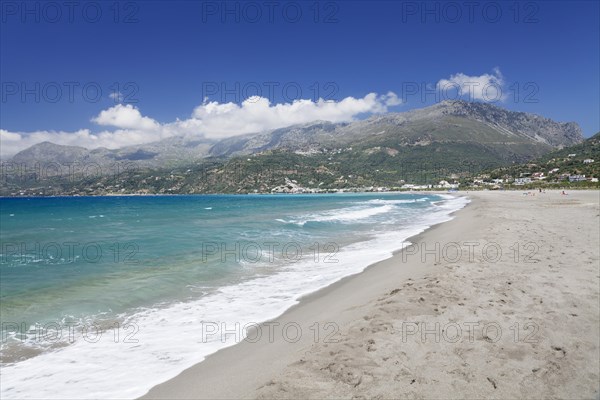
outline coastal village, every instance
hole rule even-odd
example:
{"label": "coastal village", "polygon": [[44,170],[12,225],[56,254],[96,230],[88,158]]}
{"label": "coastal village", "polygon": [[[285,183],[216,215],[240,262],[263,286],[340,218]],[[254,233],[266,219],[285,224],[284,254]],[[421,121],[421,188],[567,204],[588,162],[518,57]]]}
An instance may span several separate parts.
{"label": "coastal village", "polygon": [[[476,173],[460,172],[450,172],[445,168],[424,169],[405,177],[406,168],[401,164],[384,180],[375,175],[366,173],[340,174],[341,170],[333,167],[342,163],[329,160],[329,164],[292,162],[282,168],[273,168],[272,159],[262,158],[258,155],[224,164],[202,165],[194,169],[136,171],[130,174],[101,176],[94,179],[63,179],[59,176],[50,176],[37,173],[39,169],[27,173],[14,174],[14,165],[2,166],[0,196],[19,197],[54,196],[142,195],[220,193],[243,194],[290,194],[444,190],[504,190],[537,188],[562,189],[599,187],[600,162],[597,139],[593,139],[588,145],[575,147],[579,152],[566,148],[548,157],[526,163],[484,170]],[[376,174],[381,170],[375,169]]]}

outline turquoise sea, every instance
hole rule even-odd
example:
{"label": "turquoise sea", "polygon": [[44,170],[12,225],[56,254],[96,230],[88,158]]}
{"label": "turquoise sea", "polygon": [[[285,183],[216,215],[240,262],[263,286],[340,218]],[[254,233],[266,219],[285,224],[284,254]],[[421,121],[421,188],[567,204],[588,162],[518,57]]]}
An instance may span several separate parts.
{"label": "turquoise sea", "polygon": [[449,214],[465,206],[465,198],[442,195],[376,193],[317,195],[242,195],[85,197],[53,198],[0,198],[0,316],[2,324],[1,363],[1,398],[80,398],[84,392],[90,398],[136,398],[153,386],[170,378],[219,349],[236,343],[236,337],[202,337],[198,328],[203,321],[213,321],[215,326],[257,323],[276,317],[298,302],[298,298],[362,270],[374,262],[390,257],[393,251],[402,248],[408,238],[437,223],[450,219]]}

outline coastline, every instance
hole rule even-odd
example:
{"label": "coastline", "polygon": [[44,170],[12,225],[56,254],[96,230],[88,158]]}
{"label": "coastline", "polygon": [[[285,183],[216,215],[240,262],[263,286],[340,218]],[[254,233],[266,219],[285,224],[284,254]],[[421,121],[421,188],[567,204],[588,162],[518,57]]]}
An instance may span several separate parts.
{"label": "coastline", "polygon": [[[452,220],[433,226],[408,240],[412,243],[445,244],[477,240],[482,243],[495,243],[507,252],[515,240],[525,240],[536,223],[533,240],[538,239],[541,252],[534,254],[534,263],[500,261],[486,264],[479,256],[472,260],[464,248],[459,263],[435,259],[422,254],[408,256],[415,248],[396,252],[392,257],[307,296],[279,317],[254,331],[253,342],[245,341],[218,351],[170,380],[154,387],[142,399],[178,398],[258,398],[349,397],[359,394],[369,397],[415,397],[494,397],[594,397],[598,396],[598,253],[593,247],[597,243],[598,191],[586,191],[563,197],[556,191],[533,197],[514,192],[469,193],[471,203],[454,214]],[[458,342],[424,340],[419,334],[405,335],[419,325],[402,325],[409,321],[457,323],[463,322],[497,324],[505,334],[500,338],[460,336]],[[556,251],[561,245],[556,236],[571,242],[578,226],[586,231],[586,261],[573,250]],[[535,343],[526,340],[525,324],[535,324],[538,330]],[[524,229],[517,238],[505,232],[521,221]],[[557,313],[562,304],[578,310],[567,314]],[[389,377],[389,359],[400,372]],[[556,263],[566,270],[569,261],[577,260],[572,271],[557,269]],[[515,326],[523,336],[509,340]],[[285,326],[295,328],[286,335],[277,329]],[[522,383],[508,383],[516,376]],[[520,279],[507,283],[517,273]],[[522,219],[531,213],[535,218]],[[501,212],[495,216],[490,208]]]}
{"label": "coastline", "polygon": [[[300,297],[330,285],[345,276],[357,274],[376,261],[391,257],[394,251],[406,244],[406,239],[434,224],[449,220],[448,214],[465,204],[464,198],[452,200],[450,196],[436,207],[431,206],[417,194],[407,199],[386,201],[384,196],[357,198],[360,209],[376,210],[378,214],[388,213],[394,204],[415,201],[415,208],[424,207],[429,211],[416,219],[400,216],[398,224],[389,225],[391,215],[376,219],[387,225],[379,230],[388,234],[375,234],[370,240],[343,247],[332,265],[316,265],[309,255],[305,262],[295,264],[285,273],[272,276],[288,275],[288,280],[260,278],[247,285],[233,285],[208,301],[194,304],[179,302],[162,314],[142,311],[129,320],[122,320],[123,334],[113,329],[113,336],[122,339],[116,347],[108,334],[103,336],[104,340],[92,343],[84,339],[58,352],[48,352],[37,358],[3,368],[3,391],[15,397],[55,397],[53,391],[54,385],[74,381],[68,368],[47,369],[42,373],[36,373],[36,368],[46,365],[60,365],[61,359],[86,360],[87,365],[78,366],[80,380],[64,389],[71,396],[85,386],[93,397],[115,397],[122,393],[125,397],[136,398],[144,394],[156,383],[167,381],[221,348],[236,344],[229,336],[227,343],[211,340],[199,343],[203,321],[227,321],[229,329],[237,320],[242,323],[268,321],[278,317],[298,301]],[[353,203],[339,215],[340,221],[368,218],[374,213],[357,213]],[[309,220],[329,219],[330,213],[308,213],[305,217]],[[106,371],[110,367],[113,386],[106,387],[106,375],[98,371]],[[85,221],[93,214],[111,214],[107,209],[97,212],[81,212]],[[304,219],[273,222],[276,229],[283,223],[303,224]],[[133,337],[124,328],[131,320],[137,329]],[[339,242],[345,234],[341,231],[327,239]],[[156,353],[161,354],[161,359],[174,362],[154,363]],[[336,196],[343,205],[350,205],[341,193]],[[137,365],[138,374],[128,375],[132,365]],[[327,263],[326,254],[324,249],[318,260]],[[201,203],[197,207],[202,216],[205,209]],[[263,302],[270,296],[281,301]],[[27,385],[27,380],[36,379],[36,385]],[[178,333],[178,340],[172,340],[174,331]],[[362,224],[369,230],[373,227],[369,224]],[[101,226],[99,233],[105,231]],[[275,309],[271,304],[279,305]]]}
{"label": "coastline", "polygon": [[[398,279],[403,280],[423,275],[425,271],[414,265],[404,265],[402,269],[396,268],[398,260],[401,256],[403,249],[397,249],[390,258],[370,264],[360,273],[347,276],[325,287],[301,297],[298,304],[292,306],[277,318],[259,324],[263,333],[260,340],[254,343],[241,340],[237,344],[219,350],[207,356],[204,360],[185,370],[177,376],[155,386],[139,399],[156,399],[247,398],[243,393],[250,393],[255,386],[264,383],[260,381],[284,366],[286,361],[290,361],[295,357],[286,357],[286,354],[295,353],[305,347],[315,343],[337,339],[337,327],[345,326],[352,322],[353,316],[343,320],[339,320],[339,313],[331,310],[331,303],[335,304],[337,311],[342,312],[350,304],[345,301],[346,293],[353,293],[352,303],[366,301],[381,290],[389,290],[392,286],[384,280],[380,279],[382,274],[394,274]],[[446,225],[455,222],[460,214],[462,225],[469,216],[464,216],[473,203],[473,199],[463,193],[453,193],[451,197],[466,197],[471,201],[462,208],[449,214],[450,220],[433,224],[424,231],[405,240],[414,243],[430,237],[437,230],[442,229],[441,238],[456,229],[452,226],[446,234],[443,229]],[[302,330],[302,335],[296,343],[283,336],[283,332],[275,332],[273,327],[289,325],[291,330],[296,323]],[[251,377],[247,372],[253,370],[252,364],[257,362],[265,363],[260,367],[271,365],[265,370],[252,372]],[[429,194],[449,195],[447,191],[415,191],[409,193],[423,195]],[[224,366],[230,371],[225,376],[215,370]],[[242,377],[232,387],[231,374]],[[317,326],[319,330],[319,340],[315,341]],[[203,376],[202,380],[195,383],[197,376]],[[327,303],[329,308],[324,309],[321,303]],[[333,335],[328,339],[322,336]],[[271,338],[275,339],[273,343],[269,342]],[[229,368],[236,368],[233,373]],[[370,288],[364,287],[367,282]],[[326,326],[332,323],[337,326]],[[269,338],[269,328],[272,333]],[[235,364],[243,361],[242,365]]]}

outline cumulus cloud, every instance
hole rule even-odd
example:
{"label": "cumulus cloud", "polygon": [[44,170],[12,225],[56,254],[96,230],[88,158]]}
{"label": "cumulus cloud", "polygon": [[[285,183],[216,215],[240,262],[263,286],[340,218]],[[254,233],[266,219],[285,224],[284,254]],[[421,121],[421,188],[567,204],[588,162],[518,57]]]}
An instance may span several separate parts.
{"label": "cumulus cloud", "polygon": [[151,118],[142,116],[138,109],[129,104],[127,105],[119,104],[101,112],[97,117],[92,118],[92,122],[105,126],[112,126],[117,128],[126,129],[151,130],[155,130],[159,128],[160,124]]}
{"label": "cumulus cloud", "polygon": [[92,122],[108,129],[93,134],[88,128],[74,132],[54,131],[19,132],[0,131],[0,156],[5,159],[32,145],[45,141],[63,145],[79,146],[89,148],[105,147],[114,149],[126,146],[153,142],[169,137],[181,135],[193,135],[216,139],[280,128],[287,126],[321,120],[336,122],[347,122],[356,119],[358,115],[365,114],[385,113],[390,108],[402,103],[395,93],[389,92],[383,95],[370,93],[362,98],[347,97],[339,101],[313,100],[296,100],[291,103],[271,104],[268,99],[261,97],[251,97],[240,104],[212,102],[207,100],[194,109],[190,118],[163,124],[149,117],[144,115],[134,106],[119,104],[102,111],[95,117],[91,119]]}
{"label": "cumulus cloud", "polygon": [[455,98],[456,94],[460,97],[465,97],[470,101],[477,100],[487,102],[494,102],[503,101],[507,98],[505,87],[505,83],[504,78],[499,68],[494,68],[491,74],[485,74],[478,76],[469,76],[463,73],[459,73],[452,75],[447,79],[442,79],[436,84],[437,88],[441,93],[443,98]]}
{"label": "cumulus cloud", "polygon": [[297,100],[290,103],[276,104],[272,105],[267,98],[259,97],[251,97],[240,104],[230,103],[206,102],[196,108],[193,113],[193,118],[201,122],[201,130],[208,137],[221,138],[245,133],[256,132],[319,120],[325,120],[333,122],[345,122],[353,120],[357,115],[367,113],[383,113],[388,111],[388,107],[400,104],[400,100],[393,92],[383,95],[371,93],[362,98],[348,97],[338,102],[328,101],[321,99],[315,102],[308,100]]}

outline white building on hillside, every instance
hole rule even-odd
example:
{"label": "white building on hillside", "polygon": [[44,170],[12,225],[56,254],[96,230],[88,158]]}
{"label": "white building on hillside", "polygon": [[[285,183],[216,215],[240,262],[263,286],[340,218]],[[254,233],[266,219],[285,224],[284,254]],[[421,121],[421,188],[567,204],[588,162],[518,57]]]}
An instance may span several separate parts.
{"label": "white building on hillside", "polygon": [[532,182],[531,178],[527,177],[523,177],[525,178],[516,178],[514,182],[515,185],[523,185],[528,184]]}

